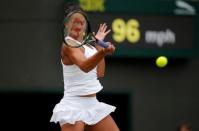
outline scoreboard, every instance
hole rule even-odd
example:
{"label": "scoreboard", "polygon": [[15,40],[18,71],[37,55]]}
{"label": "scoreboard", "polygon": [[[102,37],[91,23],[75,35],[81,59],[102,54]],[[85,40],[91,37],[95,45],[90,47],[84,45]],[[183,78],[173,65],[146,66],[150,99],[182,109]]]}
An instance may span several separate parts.
{"label": "scoreboard", "polygon": [[106,41],[111,41],[116,47],[116,51],[115,56],[153,56],[164,55],[172,57],[183,57],[193,55],[195,47],[195,36],[194,17],[190,16],[146,16],[126,14],[112,14],[104,13],[106,14],[101,14],[93,13],[95,14],[90,14],[92,29],[97,30],[99,24],[105,21],[112,30],[111,34],[107,37]]}
{"label": "scoreboard", "polygon": [[88,14],[92,29],[93,32],[96,32],[98,28],[100,23],[107,23],[108,27],[112,30],[108,37],[104,40],[111,41],[116,47],[116,51],[113,57],[153,57],[161,55],[165,55],[171,57],[190,57],[195,55],[197,48],[197,19],[196,8],[194,7],[194,3],[186,2],[185,1],[184,5],[188,5],[189,9],[186,9],[186,7],[177,7],[180,5],[174,1],[165,1],[155,0],[151,1],[145,0],[134,1],[130,0],[81,0],[77,1],[80,5]]}

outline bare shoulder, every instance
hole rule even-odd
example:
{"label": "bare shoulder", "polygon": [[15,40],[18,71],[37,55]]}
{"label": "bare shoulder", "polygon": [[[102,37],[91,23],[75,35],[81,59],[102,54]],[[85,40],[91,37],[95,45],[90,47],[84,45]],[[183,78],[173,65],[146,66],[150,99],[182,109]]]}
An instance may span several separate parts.
{"label": "bare shoulder", "polygon": [[83,47],[75,48],[70,47],[64,44],[62,44],[61,51],[62,52],[66,55],[68,55],[75,52],[76,53],[80,52],[84,53],[84,48]]}
{"label": "bare shoulder", "polygon": [[72,62],[74,58],[75,57],[78,55],[83,55],[84,51],[84,48],[79,47],[81,48],[73,48],[68,46],[64,44],[62,44],[61,51],[61,58],[63,62],[65,65],[70,65],[75,63]]}

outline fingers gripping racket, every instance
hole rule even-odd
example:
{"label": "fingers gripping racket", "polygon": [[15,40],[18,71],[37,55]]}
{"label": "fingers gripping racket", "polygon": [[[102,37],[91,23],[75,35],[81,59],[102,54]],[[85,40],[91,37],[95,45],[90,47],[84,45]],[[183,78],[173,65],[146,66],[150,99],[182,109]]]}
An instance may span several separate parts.
{"label": "fingers gripping racket", "polygon": [[[82,46],[86,44],[97,44],[105,48],[109,47],[108,46],[108,43],[101,40],[96,39],[96,38],[93,33],[87,32],[88,29],[90,29],[90,26],[88,21],[84,14],[83,14],[80,12],[72,12],[71,14],[66,17],[65,17],[64,21],[63,34],[63,40],[65,44],[71,47],[77,48]],[[83,35],[86,34],[86,37]],[[85,33],[86,32],[88,33]]]}

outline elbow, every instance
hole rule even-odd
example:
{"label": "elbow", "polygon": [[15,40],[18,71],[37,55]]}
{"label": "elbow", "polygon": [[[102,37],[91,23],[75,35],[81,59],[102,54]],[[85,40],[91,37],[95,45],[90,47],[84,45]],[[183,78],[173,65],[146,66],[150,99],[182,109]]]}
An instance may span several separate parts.
{"label": "elbow", "polygon": [[79,69],[85,73],[88,73],[91,69],[88,68],[90,67],[86,66],[88,65],[83,62],[80,62],[76,64],[79,68]]}
{"label": "elbow", "polygon": [[86,69],[80,69],[85,73],[87,73],[91,70]]}
{"label": "elbow", "polygon": [[81,65],[83,66],[79,66],[79,67],[84,73],[88,73],[91,69],[87,68],[88,67]]}

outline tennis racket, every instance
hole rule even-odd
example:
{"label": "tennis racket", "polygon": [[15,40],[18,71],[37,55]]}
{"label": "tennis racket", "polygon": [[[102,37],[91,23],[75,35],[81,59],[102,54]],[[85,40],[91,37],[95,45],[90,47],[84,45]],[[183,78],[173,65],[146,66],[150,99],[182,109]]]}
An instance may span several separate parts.
{"label": "tennis racket", "polygon": [[86,44],[92,44],[90,45],[95,44],[97,44],[102,47],[107,48],[108,47],[108,43],[102,40],[98,40],[93,34],[91,34],[87,35],[87,36],[82,42],[78,41],[73,38],[69,36],[67,36],[64,38],[65,42],[65,44],[71,47],[76,48],[80,47]]}
{"label": "tennis racket", "polygon": [[[71,12],[67,17],[66,16],[64,20],[63,31],[63,40],[65,44],[71,47],[77,48],[82,46],[86,44],[97,44],[105,48],[109,47],[108,46],[108,43],[101,40],[98,40],[90,30],[90,25],[86,17],[83,13],[79,12]],[[79,41],[80,40],[82,41]]]}

